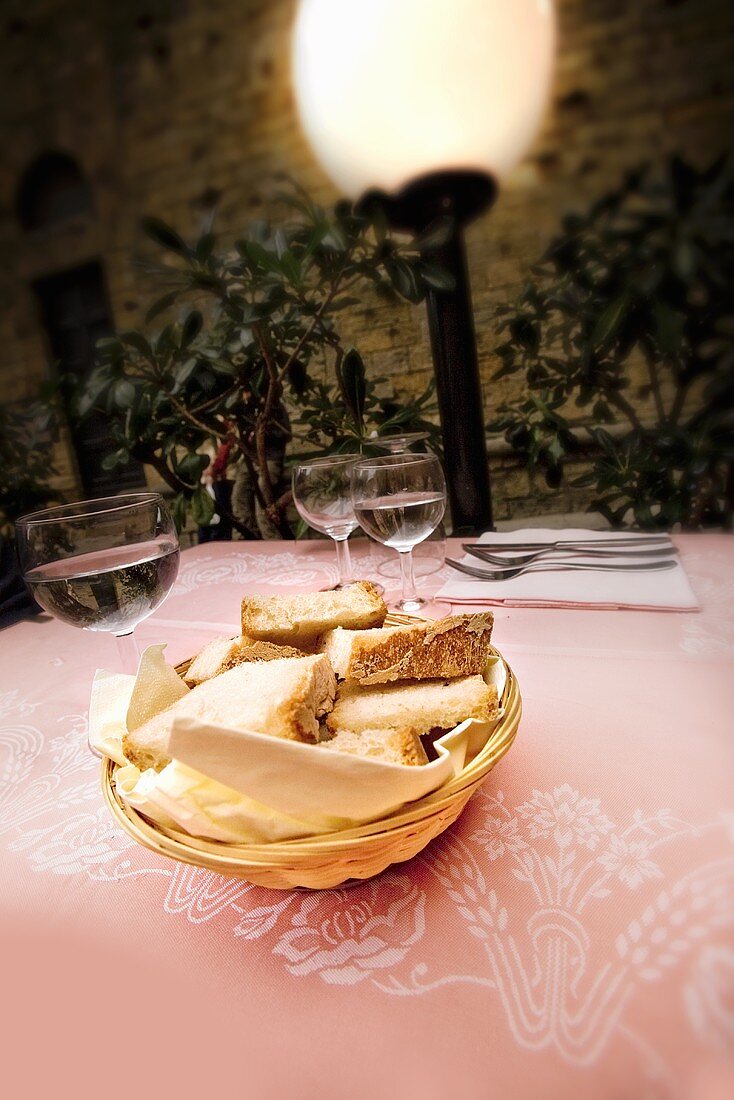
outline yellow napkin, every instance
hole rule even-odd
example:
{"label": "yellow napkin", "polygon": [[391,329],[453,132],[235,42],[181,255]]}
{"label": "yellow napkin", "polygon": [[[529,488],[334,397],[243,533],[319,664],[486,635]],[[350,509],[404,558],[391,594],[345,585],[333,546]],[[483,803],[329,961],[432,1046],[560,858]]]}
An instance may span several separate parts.
{"label": "yellow napkin", "polygon": [[[172,721],[168,748],[173,762],[160,772],[141,772],[125,760],[121,747],[127,721],[132,729],[188,691],[163,657],[164,646],[151,646],[144,652],[136,678],[98,671],[93,684],[89,721],[90,744],[120,765],[115,774],[117,793],[134,808],[166,827],[178,827],[193,836],[230,842],[259,843],[315,835],[376,820],[433,791],[458,774],[487,741],[496,724],[468,720],[436,741],[438,759],[419,767],[396,765],[247,731],[237,731],[181,718]],[[496,684],[501,697],[506,674],[502,660],[493,657],[484,676]]]}

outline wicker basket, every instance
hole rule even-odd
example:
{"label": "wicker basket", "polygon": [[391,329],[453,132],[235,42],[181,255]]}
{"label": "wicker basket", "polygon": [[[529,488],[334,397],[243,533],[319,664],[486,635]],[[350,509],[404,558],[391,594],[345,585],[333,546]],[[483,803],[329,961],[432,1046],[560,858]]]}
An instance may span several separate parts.
{"label": "wicker basket", "polygon": [[[110,760],[105,761],[102,777],[103,794],[113,817],[131,837],[151,850],[174,859],[275,889],[326,889],[377,875],[392,864],[409,860],[457,819],[471,796],[492,768],[510,748],[517,732],[521,714],[521,699],[516,679],[508,666],[507,679],[501,701],[504,713],[488,742],[480,752],[459,774],[438,789],[386,818],[350,829],[310,838],[261,844],[233,844],[196,838],[178,830],[166,828],[150,821],[119,798],[114,783],[115,764]],[[406,617],[392,616],[389,621],[393,624],[411,621]],[[185,671],[187,661],[177,668]]]}

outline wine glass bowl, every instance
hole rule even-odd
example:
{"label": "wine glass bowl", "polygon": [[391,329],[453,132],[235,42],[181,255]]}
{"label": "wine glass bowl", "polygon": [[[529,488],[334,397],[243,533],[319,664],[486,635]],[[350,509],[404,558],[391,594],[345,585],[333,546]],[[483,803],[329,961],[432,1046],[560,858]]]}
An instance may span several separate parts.
{"label": "wine glass bowl", "polygon": [[175,526],[165,501],[158,493],[136,493],[79,502],[47,509],[21,517],[16,523],[18,557],[27,583],[37,603],[61,621],[86,630],[115,634],[124,671],[136,671],[138,653],[132,630],[162,603],[177,577],[180,552]]}
{"label": "wine glass bowl", "polygon": [[[379,454],[426,453],[428,449],[427,445],[430,435],[426,430],[413,432],[395,432],[372,437],[367,441],[369,448],[365,454],[375,457]],[[442,568],[445,562],[446,532],[441,521],[429,538],[415,547],[413,554],[413,569],[417,577],[427,576]],[[400,562],[390,555],[379,563],[377,570],[380,576],[393,580],[401,578]]]}
{"label": "wine glass bowl", "polygon": [[375,540],[396,550],[399,554],[402,582],[402,597],[396,608],[405,612],[416,612],[426,603],[416,592],[413,571],[412,551],[415,546],[429,537],[442,520],[446,505],[446,484],[440,462],[434,454],[401,453],[360,460],[351,467],[351,491],[356,519],[364,531]]}
{"label": "wine glass bowl", "polygon": [[339,579],[336,589],[349,585],[353,580],[348,541],[349,535],[357,526],[350,490],[350,471],[354,463],[361,457],[357,454],[339,454],[311,459],[300,462],[293,468],[292,483],[294,504],[300,516],[310,527],[333,540],[336,548]]}
{"label": "wine glass bowl", "polygon": [[374,448],[384,453],[394,454],[407,452],[411,452],[413,447],[425,442],[429,439],[429,433],[425,431],[403,433],[392,433],[372,438],[368,441]]}

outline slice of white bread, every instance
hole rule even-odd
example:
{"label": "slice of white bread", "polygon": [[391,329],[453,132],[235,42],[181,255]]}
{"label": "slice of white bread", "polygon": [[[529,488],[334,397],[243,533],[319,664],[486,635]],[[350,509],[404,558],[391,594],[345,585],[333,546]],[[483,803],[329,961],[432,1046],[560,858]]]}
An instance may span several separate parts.
{"label": "slice of white bread", "polygon": [[445,617],[439,621],[407,626],[356,631],[340,628],[327,632],[319,642],[319,649],[328,656],[338,677],[365,686],[402,680],[417,680],[459,677],[482,673],[488,661],[493,618],[490,612]]}
{"label": "slice of white bread", "polygon": [[334,751],[348,753],[388,763],[416,766],[428,763],[428,758],[416,730],[410,728],[396,729],[365,729],[358,733],[347,730],[340,730],[331,740],[320,742],[320,746]]}
{"label": "slice of white bread", "polygon": [[340,590],[293,596],[274,596],[268,597],[248,596],[242,599],[242,633],[254,639],[295,646],[300,649],[313,650],[322,634],[339,626],[354,629],[364,629],[382,625],[387,613],[386,605],[373,585],[367,581],[359,581]]}
{"label": "slice of white bread", "polygon": [[235,638],[219,637],[208,643],[192,661],[183,678],[188,685],[195,686],[242,663],[269,661],[288,658],[301,658],[304,654],[295,648],[284,646],[277,646],[271,643],[255,641],[249,638],[241,636]]}
{"label": "slice of white bread", "polygon": [[425,734],[433,728],[450,729],[468,718],[491,720],[497,716],[498,708],[497,688],[493,685],[487,685],[480,675],[449,681],[428,681],[414,684],[364,688],[344,684],[338,691],[336,701],[326,720],[327,728],[333,731],[348,730],[355,732],[376,728],[415,729]]}
{"label": "slice of white bread", "polygon": [[143,770],[151,767],[159,771],[169,763],[168,742],[171,725],[177,716],[200,720],[205,731],[207,724],[246,730],[293,740],[315,741],[320,733],[318,719],[331,709],[335,693],[336,681],[328,659],[322,655],[257,663],[241,664],[193,688],[188,694],[123,738],[123,752],[128,761]]}

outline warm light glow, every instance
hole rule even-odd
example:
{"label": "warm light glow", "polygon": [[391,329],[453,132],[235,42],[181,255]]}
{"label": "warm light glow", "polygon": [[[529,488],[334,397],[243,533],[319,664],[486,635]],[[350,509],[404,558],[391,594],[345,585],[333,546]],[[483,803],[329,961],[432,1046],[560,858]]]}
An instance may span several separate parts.
{"label": "warm light glow", "polygon": [[303,126],[316,154],[330,176],[348,196],[357,197],[372,186],[392,192],[424,173],[442,169],[478,168],[500,178],[516,164],[536,134],[548,96],[554,55],[555,23],[551,0],[301,0],[295,27],[293,54],[294,84]]}

